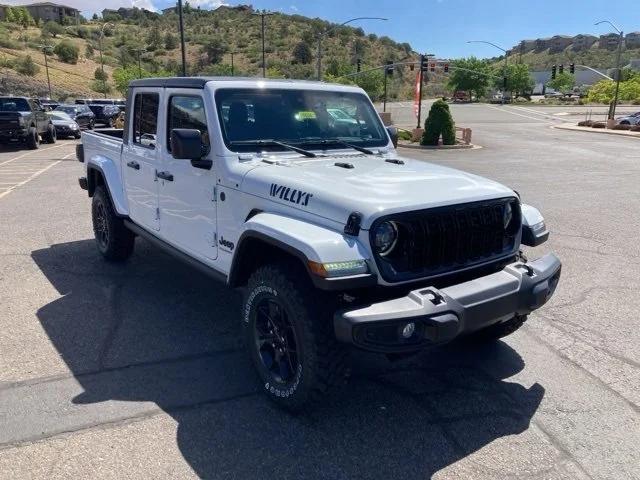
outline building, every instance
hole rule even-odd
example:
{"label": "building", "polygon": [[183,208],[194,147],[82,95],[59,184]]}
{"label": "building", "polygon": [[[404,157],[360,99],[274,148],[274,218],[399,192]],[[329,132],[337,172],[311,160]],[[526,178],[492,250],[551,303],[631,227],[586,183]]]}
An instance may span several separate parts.
{"label": "building", "polygon": [[572,47],[574,51],[582,51],[590,49],[597,41],[597,37],[593,35],[589,35],[579,34],[573,38],[573,45]]}
{"label": "building", "polygon": [[609,33],[600,36],[598,44],[599,44],[599,48],[603,49],[614,50],[618,47],[619,37],[618,33]]}
{"label": "building", "polygon": [[0,4],[0,21],[4,21],[5,20],[8,6],[6,5]]}
{"label": "building", "polygon": [[539,38],[534,41],[535,47],[535,51],[538,52],[544,51],[550,47],[550,38]]}
{"label": "building", "polygon": [[568,47],[573,43],[573,37],[565,35],[555,35],[550,39],[548,43],[549,45],[549,49],[550,53],[556,53],[564,51]]}
{"label": "building", "polygon": [[138,18],[142,16],[149,18],[152,18],[158,15],[156,13],[145,9],[141,9],[137,7],[133,7],[129,8],[122,7],[116,10],[114,9],[102,9],[102,19],[112,17],[116,15],[123,19],[129,19]]}
{"label": "building", "polygon": [[632,33],[628,33],[625,37],[625,45],[627,49],[635,49],[640,48],[640,32],[630,32]]}
{"label": "building", "polygon": [[80,13],[78,9],[64,5],[50,2],[41,2],[39,3],[20,5],[25,7],[36,21],[39,20],[43,22],[54,21],[63,24],[67,18],[73,23],[79,23]]}

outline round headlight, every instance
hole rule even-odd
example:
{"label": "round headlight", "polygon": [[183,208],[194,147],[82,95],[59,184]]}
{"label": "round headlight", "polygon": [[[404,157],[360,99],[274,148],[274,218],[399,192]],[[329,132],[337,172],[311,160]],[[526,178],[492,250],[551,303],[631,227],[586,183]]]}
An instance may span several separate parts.
{"label": "round headlight", "polygon": [[374,247],[379,255],[384,256],[392,251],[396,244],[398,236],[398,231],[396,225],[392,222],[386,221],[377,226],[373,239]]}

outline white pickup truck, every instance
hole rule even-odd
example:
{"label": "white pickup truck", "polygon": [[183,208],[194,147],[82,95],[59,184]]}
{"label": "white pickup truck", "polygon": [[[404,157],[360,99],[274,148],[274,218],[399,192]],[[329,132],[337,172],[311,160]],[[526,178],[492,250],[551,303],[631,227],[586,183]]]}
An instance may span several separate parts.
{"label": "white pickup truck", "polygon": [[130,86],[124,130],[84,132],[77,153],[87,172],[79,181],[92,199],[93,226],[98,250],[109,261],[124,261],[133,253],[136,237],[142,237],[229,285],[245,289],[241,320],[246,343],[266,394],[280,405],[295,410],[321,397],[331,385],[344,381],[348,347],[394,355],[407,355],[467,334],[497,339],[518,329],[532,311],[542,306],[555,292],[562,265],[553,253],[530,262],[521,254],[520,245],[537,246],[549,237],[542,215],[534,208],[522,203],[517,192],[495,182],[463,172],[399,156],[393,144],[393,131],[385,128],[366,94],[357,87],[298,81],[226,78],[165,78],[133,81]]}

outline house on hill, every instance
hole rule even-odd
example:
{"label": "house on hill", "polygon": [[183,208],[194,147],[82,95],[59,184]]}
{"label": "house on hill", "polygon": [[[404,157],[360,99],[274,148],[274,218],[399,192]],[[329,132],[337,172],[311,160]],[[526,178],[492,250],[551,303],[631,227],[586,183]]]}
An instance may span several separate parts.
{"label": "house on hill", "polygon": [[7,10],[9,7],[8,5],[0,4],[0,21],[4,21],[6,18]]}
{"label": "house on hill", "polygon": [[597,37],[593,35],[583,34],[579,34],[573,38],[573,44],[572,49],[575,51],[584,51],[589,49],[597,42]]}
{"label": "house on hill", "polygon": [[74,23],[79,23],[80,13],[78,9],[65,5],[48,2],[42,2],[38,3],[19,5],[25,7],[36,21],[39,20],[43,22],[54,21],[61,24],[65,23],[65,19],[69,18]]}
{"label": "house on hill", "polygon": [[640,48],[640,32],[630,32],[632,33],[628,33],[625,37],[625,45],[627,49],[635,49]]}
{"label": "house on hill", "polygon": [[600,36],[598,44],[599,48],[603,49],[614,50],[618,47],[619,37],[618,33],[609,33]]}
{"label": "house on hill", "polygon": [[549,51],[552,53],[556,53],[564,51],[565,49],[573,43],[573,37],[565,35],[555,35],[550,39],[549,44]]}

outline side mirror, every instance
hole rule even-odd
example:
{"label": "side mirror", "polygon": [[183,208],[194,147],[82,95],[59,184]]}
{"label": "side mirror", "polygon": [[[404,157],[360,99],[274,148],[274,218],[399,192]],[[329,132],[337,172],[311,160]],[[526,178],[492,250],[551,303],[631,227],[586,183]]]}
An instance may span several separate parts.
{"label": "side mirror", "polygon": [[397,148],[398,144],[398,131],[396,127],[392,126],[387,126],[386,128],[389,135],[395,148]]}
{"label": "side mirror", "polygon": [[202,135],[199,130],[193,129],[172,129],[170,137],[172,155],[174,159],[183,160],[190,160],[192,165],[197,168],[206,169],[210,169],[212,165],[212,161],[201,158],[208,153],[208,148],[202,143]]}

